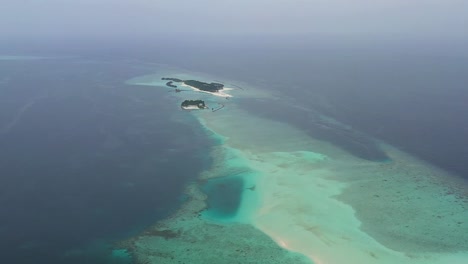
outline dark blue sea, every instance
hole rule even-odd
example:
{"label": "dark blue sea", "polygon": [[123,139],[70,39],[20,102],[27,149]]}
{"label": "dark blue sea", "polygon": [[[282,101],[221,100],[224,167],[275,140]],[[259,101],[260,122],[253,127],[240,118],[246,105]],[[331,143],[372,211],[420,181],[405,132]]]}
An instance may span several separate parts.
{"label": "dark blue sea", "polygon": [[210,159],[200,153],[211,144],[202,134],[189,115],[176,116],[182,114],[175,102],[171,101],[166,90],[126,85],[124,80],[153,70],[148,68],[134,67],[126,62],[114,63],[77,59],[51,59],[47,60],[13,61],[0,61],[0,172],[0,257],[2,263],[26,264],[31,263],[131,263],[124,258],[113,256],[112,251],[115,242],[133,235],[173,212],[184,201],[183,188],[189,182],[195,180],[198,173],[210,165]]}

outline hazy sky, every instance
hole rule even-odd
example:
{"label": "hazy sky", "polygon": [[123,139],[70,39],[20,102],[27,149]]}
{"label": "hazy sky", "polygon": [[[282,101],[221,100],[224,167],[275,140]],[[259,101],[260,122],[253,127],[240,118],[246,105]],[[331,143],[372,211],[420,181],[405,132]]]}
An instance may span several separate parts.
{"label": "hazy sky", "polygon": [[106,0],[0,0],[0,36],[5,37],[19,35],[88,35],[101,36],[112,35],[135,36],[161,34],[167,32],[217,34],[317,34],[368,36],[402,36],[454,38],[461,39],[468,37],[468,0],[235,0]]}

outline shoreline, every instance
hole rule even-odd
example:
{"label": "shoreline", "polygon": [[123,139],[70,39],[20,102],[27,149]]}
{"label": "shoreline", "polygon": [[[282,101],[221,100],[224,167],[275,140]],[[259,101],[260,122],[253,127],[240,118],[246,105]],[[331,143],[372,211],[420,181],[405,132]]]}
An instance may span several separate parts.
{"label": "shoreline", "polygon": [[199,106],[182,106],[180,107],[184,110],[201,110],[208,109],[208,107],[202,108],[197,107]]}
{"label": "shoreline", "polygon": [[225,91],[229,91],[234,89],[225,87],[221,90],[217,92],[214,92],[204,91],[192,86],[183,83],[178,86],[185,87],[187,87],[197,92],[205,93],[220,97],[228,98],[233,97],[232,95],[225,92]]}

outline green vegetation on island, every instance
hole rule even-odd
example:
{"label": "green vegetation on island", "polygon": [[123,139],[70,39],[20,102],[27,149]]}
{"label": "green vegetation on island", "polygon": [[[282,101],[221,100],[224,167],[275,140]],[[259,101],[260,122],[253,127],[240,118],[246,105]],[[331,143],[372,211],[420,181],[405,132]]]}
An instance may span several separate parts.
{"label": "green vegetation on island", "polygon": [[166,85],[173,88],[177,88],[177,86],[175,85],[173,85],[173,81],[170,81],[166,83]]}
{"label": "green vegetation on island", "polygon": [[219,83],[207,83],[194,80],[186,80],[188,81],[184,81],[184,84],[191,86],[203,91],[213,92],[217,92],[222,89],[223,89],[224,85]]}
{"label": "green vegetation on island", "polygon": [[170,81],[166,83],[167,86],[175,88],[176,86],[171,83],[176,82],[181,82],[185,84],[203,91],[212,92],[218,92],[218,91],[223,89],[225,85],[218,83],[207,83],[199,81],[193,80],[183,80],[176,78],[165,78],[165,77],[161,79],[164,80]]}
{"label": "green vegetation on island", "polygon": [[207,108],[204,101],[202,100],[186,100],[182,102],[181,106],[182,108],[187,109],[187,108],[192,109],[193,107],[197,107],[199,109],[203,109]]}
{"label": "green vegetation on island", "polygon": [[164,78],[163,76],[162,80],[165,80],[175,82],[183,82],[183,80],[176,78]]}

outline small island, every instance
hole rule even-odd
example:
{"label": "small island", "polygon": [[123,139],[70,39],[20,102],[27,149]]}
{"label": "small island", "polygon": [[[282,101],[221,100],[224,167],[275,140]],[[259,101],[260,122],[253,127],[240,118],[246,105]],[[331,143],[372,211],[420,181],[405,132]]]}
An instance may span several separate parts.
{"label": "small island", "polygon": [[177,86],[175,85],[173,85],[173,81],[170,81],[166,83],[166,85],[173,88],[177,88]]}
{"label": "small island", "polygon": [[164,78],[163,76],[162,80],[165,80],[175,82],[183,82],[183,80],[176,78]]}
{"label": "small island", "polygon": [[202,91],[213,92],[218,92],[218,91],[223,89],[224,85],[219,83],[207,83],[199,81],[193,80],[187,80],[183,82],[183,83],[189,86],[194,87]]}
{"label": "small island", "polygon": [[182,108],[188,110],[192,110],[205,109],[207,108],[204,101],[202,100],[186,100],[182,102],[181,107]]}
{"label": "small island", "polygon": [[177,82],[183,82],[183,80],[176,78],[162,78],[162,80],[164,80],[169,81],[166,84],[166,86],[174,88],[177,88],[177,86],[172,83]]}
{"label": "small island", "polygon": [[165,84],[170,87],[174,88],[178,87],[173,84],[174,83],[182,83],[188,86],[195,88],[199,90],[213,93],[214,92],[218,92],[224,88],[224,85],[220,83],[207,83],[199,81],[193,80],[183,80],[176,78],[167,78],[165,77],[161,79],[164,80],[169,81]]}

